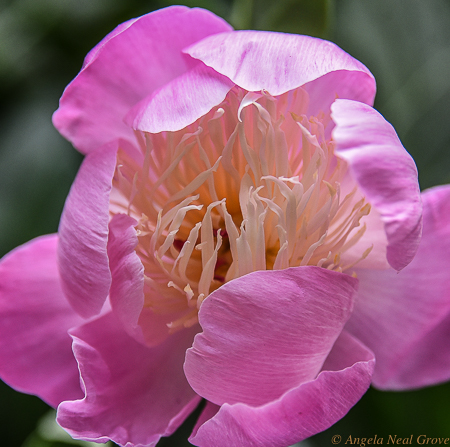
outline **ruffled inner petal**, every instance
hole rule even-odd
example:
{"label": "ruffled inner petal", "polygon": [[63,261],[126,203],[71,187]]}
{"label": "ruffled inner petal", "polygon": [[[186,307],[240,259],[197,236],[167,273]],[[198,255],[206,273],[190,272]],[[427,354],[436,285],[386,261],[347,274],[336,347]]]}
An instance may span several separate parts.
{"label": "ruffled inner petal", "polygon": [[71,332],[74,342],[74,352],[79,365],[85,395],[84,399],[64,402],[58,408],[57,422],[74,438],[98,442],[113,441],[122,446],[130,446],[155,445],[161,436],[169,435],[178,427],[198,403],[200,398],[192,391],[181,369],[187,347],[192,343],[193,330],[175,334],[155,348],[147,348],[126,334],[112,312]]}

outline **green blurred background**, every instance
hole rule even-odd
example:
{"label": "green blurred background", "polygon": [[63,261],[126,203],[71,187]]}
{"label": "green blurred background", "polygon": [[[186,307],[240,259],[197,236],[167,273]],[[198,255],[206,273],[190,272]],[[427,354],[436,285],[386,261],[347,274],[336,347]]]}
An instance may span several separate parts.
{"label": "green blurred background", "polygon": [[[121,0],[0,0],[0,255],[38,235],[56,232],[64,201],[82,158],[52,127],[51,116],[66,85],[79,71],[85,54],[108,32],[122,21],[168,5],[167,1]],[[377,78],[378,92],[375,107],[394,125],[404,145],[416,160],[422,189],[450,181],[450,0],[255,0],[251,1],[211,0],[191,0],[183,4],[205,7],[231,22],[236,28],[274,30],[314,35],[332,40],[367,66]],[[349,435],[358,437],[385,436],[385,444],[389,434],[401,437],[424,434],[430,437],[450,437],[450,385],[446,384],[414,392],[388,393],[371,389],[343,420],[327,431],[312,438],[307,445],[331,446],[331,435],[340,434],[344,443]],[[43,417],[50,409],[38,399],[17,393],[0,382],[0,447],[62,447],[67,445]],[[189,445],[185,440],[194,421],[192,416],[174,436],[163,441],[158,445],[180,447]]]}

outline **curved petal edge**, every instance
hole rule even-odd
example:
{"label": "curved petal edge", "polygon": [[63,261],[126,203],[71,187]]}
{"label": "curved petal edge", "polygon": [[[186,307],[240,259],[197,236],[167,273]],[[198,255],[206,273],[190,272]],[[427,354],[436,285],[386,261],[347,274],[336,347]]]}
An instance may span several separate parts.
{"label": "curved petal edge", "polygon": [[384,224],[388,242],[387,251],[387,261],[397,272],[408,265],[414,257],[418,248],[422,231],[422,206],[416,165],[401,143],[393,127],[373,108],[365,104],[351,100],[337,99],[332,106],[332,118],[336,124],[332,134],[337,145],[335,153],[347,162],[352,174],[370,203],[377,209]]}
{"label": "curved petal edge", "polygon": [[357,402],[369,387],[375,362],[373,354],[357,340],[344,331],[336,342],[322,371],[314,380],[303,383],[287,392],[277,400],[265,405],[256,407],[240,403],[232,405],[223,404],[217,412],[217,407],[208,405],[199,420],[207,420],[201,425],[196,427],[189,441],[199,447],[208,447],[213,445],[219,447],[287,447],[328,428],[344,416]]}
{"label": "curved petal edge", "polygon": [[209,36],[183,50],[194,58],[200,60],[241,87],[249,91],[257,91],[266,90],[272,95],[276,96],[299,87],[331,72],[344,71],[352,71],[360,73],[355,89],[358,93],[358,98],[372,105],[376,89],[374,77],[365,66],[331,42],[307,36],[261,31],[236,31]]}
{"label": "curved petal edge", "polygon": [[126,116],[125,120],[133,129],[153,133],[158,133],[164,131],[176,131],[184,128],[206,114],[215,106],[221,103],[225,98],[227,93],[234,85],[229,79],[201,63],[194,68],[168,83],[149,97],[138,103]]}
{"label": "curved petal edge", "polygon": [[95,150],[102,145],[117,138],[134,141],[133,130],[122,121],[132,107],[162,86],[194,67],[199,62],[181,53],[184,47],[200,40],[209,35],[232,30],[231,26],[222,19],[206,10],[198,8],[191,9],[184,6],[172,6],[149,13],[120,25],[98,44],[87,56],[82,70],[66,88],[60,100],[60,106],[53,116],[54,125],[64,137],[73,143],[75,147],[85,154]]}

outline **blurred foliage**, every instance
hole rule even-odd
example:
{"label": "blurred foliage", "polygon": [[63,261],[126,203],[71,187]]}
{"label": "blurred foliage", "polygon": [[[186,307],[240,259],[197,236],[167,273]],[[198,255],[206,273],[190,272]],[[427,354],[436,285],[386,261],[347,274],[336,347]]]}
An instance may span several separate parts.
{"label": "blurred foliage", "polygon": [[415,441],[419,435],[425,435],[432,438],[441,437],[446,438],[450,436],[450,414],[449,410],[450,394],[450,383],[416,391],[402,392],[391,392],[379,391],[371,388],[364,396],[350,411],[346,416],[329,429],[310,438],[310,442],[314,447],[332,446],[331,437],[337,434],[342,437],[342,445],[349,436],[364,438],[374,437],[383,438],[386,446],[389,435],[405,438],[413,436],[413,445],[417,445]]}
{"label": "blurred foliage", "polygon": [[[0,256],[37,235],[56,231],[65,199],[82,158],[52,127],[51,116],[65,87],[80,69],[85,54],[120,22],[170,4],[167,0],[0,0]],[[302,0],[187,0],[184,5],[204,7],[223,17],[239,29],[262,29],[314,35],[332,40],[365,64],[375,75],[378,85],[376,107],[393,124],[405,146],[417,161],[422,188],[450,182],[450,0]],[[318,446],[331,445],[331,435],[340,434],[344,440],[348,435],[365,437],[394,435],[403,436],[424,434],[434,437],[450,435],[450,384],[402,394],[381,392],[371,389],[343,420],[327,431],[312,438],[311,443]],[[48,407],[37,398],[16,393],[0,382],[0,444],[9,447],[60,447],[68,445],[63,439],[42,432],[42,423],[35,429]],[[173,437],[161,441],[160,446],[188,446],[186,439],[198,413],[192,415]]]}
{"label": "blurred foliage", "polygon": [[362,1],[358,0],[341,0],[338,4],[333,40],[355,57],[367,65],[377,80],[378,91],[375,106],[395,127],[406,149],[411,153],[419,168],[419,178],[422,189],[438,184],[450,183],[450,2],[446,0],[399,0],[393,1],[387,0]]}
{"label": "blurred foliage", "polygon": [[80,60],[86,53],[86,48],[90,48],[95,44],[118,23],[129,17],[148,12],[148,7],[142,1],[136,0],[119,1],[101,0],[11,0],[0,11],[0,77],[3,86],[2,93],[13,93],[10,89],[5,89],[5,85],[34,84],[42,78],[61,79],[64,75],[70,80],[79,69]]}
{"label": "blurred foliage", "polygon": [[280,0],[276,1],[270,0],[246,0],[244,1],[235,1],[233,9],[230,18],[230,22],[238,29],[252,29],[293,33],[310,35],[318,37],[326,37],[330,28],[334,9],[332,0]]}
{"label": "blurred foliage", "polygon": [[7,447],[20,447],[25,440],[35,428],[38,420],[48,409],[47,405],[41,401],[36,397],[18,393],[13,390],[0,381],[0,445]]}

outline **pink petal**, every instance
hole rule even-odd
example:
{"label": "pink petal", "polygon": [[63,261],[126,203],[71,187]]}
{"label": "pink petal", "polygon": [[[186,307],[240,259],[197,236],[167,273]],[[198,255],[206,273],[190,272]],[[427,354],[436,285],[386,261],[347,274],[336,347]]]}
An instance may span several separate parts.
{"label": "pink petal", "polygon": [[79,171],[66,201],[59,228],[60,242],[58,250],[58,258],[63,289],[69,301],[75,310],[82,316],[87,318],[99,313],[109,292],[111,280],[107,252],[107,246],[109,211],[109,196],[112,185],[112,180],[116,164],[116,156],[118,141],[104,146],[94,153],[90,154],[84,161]]}
{"label": "pink petal", "polygon": [[[328,76],[325,88],[339,94],[343,87],[343,96],[364,101],[372,105],[375,92],[375,80],[367,68],[342,50],[333,43],[312,37],[270,32],[246,31],[236,31],[229,33],[223,33],[210,36],[194,44],[185,51],[193,57],[200,60],[241,87],[249,91],[257,91],[266,90],[276,96],[301,86],[332,72],[336,72],[336,76]],[[358,73],[347,78],[349,72]],[[318,98],[322,97],[320,92],[316,92]],[[354,97],[350,91],[356,92]]]}
{"label": "pink petal", "polygon": [[54,407],[66,399],[75,399],[82,396],[78,370],[71,348],[71,340],[67,332],[69,328],[78,325],[83,321],[72,309],[62,293],[56,261],[56,252],[58,240],[56,234],[38,238],[18,248],[3,258],[0,265],[0,318],[2,322],[0,326],[0,377],[8,384],[19,391],[36,395]]}
{"label": "pink petal", "polygon": [[144,271],[143,266],[135,250],[138,243],[136,232],[134,227],[137,223],[134,219],[126,215],[119,214],[114,216],[109,225],[108,255],[111,269],[112,281],[110,292],[111,307],[128,332],[132,334],[137,327],[139,316],[142,310],[144,302],[144,295],[143,291],[144,283]]}
{"label": "pink petal", "polygon": [[374,383],[377,387],[385,389],[405,389],[425,386],[445,381],[450,379],[450,285],[449,277],[450,261],[450,186],[431,189],[423,194],[424,216],[423,236],[416,257],[407,267],[397,274],[392,271],[373,271],[362,269],[357,270],[360,285],[354,313],[346,327],[374,351],[377,361],[374,377]]}
{"label": "pink petal", "polygon": [[303,87],[308,93],[309,97],[309,102],[308,115],[316,116],[323,112],[329,112],[331,105],[337,98],[344,99],[349,99],[365,103],[369,105],[373,105],[376,89],[375,80],[369,71],[363,66],[364,70],[371,76],[370,78],[364,73],[360,71],[348,70],[343,69],[330,72],[305,84]]}
{"label": "pink petal", "polygon": [[153,95],[137,104],[127,116],[126,122],[135,129],[148,132],[157,133],[164,131],[174,131],[182,129],[210,111],[214,106],[222,102],[228,92],[234,85],[229,79],[203,64],[198,64],[195,68],[187,72],[165,85]]}
{"label": "pink petal", "polygon": [[422,227],[422,208],[416,168],[414,161],[403,147],[393,127],[374,109],[362,103],[348,100],[336,100],[332,107],[332,117],[337,126],[333,131],[333,139],[337,142],[336,154],[348,162],[352,174],[369,201],[379,212],[384,223],[388,242],[387,253],[387,260],[394,269],[400,270],[411,262],[419,244]]}
{"label": "pink petal", "polygon": [[220,409],[221,407],[210,402],[206,401],[206,404],[199,417],[194,427],[190,438],[189,439],[190,442],[195,442],[193,441],[197,433],[199,428],[206,422],[214,417]]}
{"label": "pink petal", "polygon": [[204,332],[196,336],[193,346],[186,354],[185,372],[189,382],[198,394],[216,404],[243,402],[252,405],[261,405],[278,398],[286,391],[316,377],[351,312],[353,303],[352,297],[358,281],[350,276],[315,267],[300,267],[274,271],[258,271],[242,277],[225,284],[210,295],[203,303],[199,313],[199,320]]}
{"label": "pink petal", "polygon": [[170,435],[196,406],[200,400],[189,386],[183,373],[182,365],[186,349],[192,344],[193,330],[184,330],[172,335],[162,344],[154,348],[148,348],[140,344],[124,332],[114,314],[110,313],[73,331],[74,350],[79,366],[86,395],[84,399],[70,402],[63,402],[58,409],[58,423],[75,438],[99,442],[105,442],[110,439],[122,446],[154,446],[162,435]]}
{"label": "pink petal", "polygon": [[211,34],[231,30],[228,24],[208,11],[177,6],[158,10],[122,25],[108,36],[88,54],[84,67],[78,75],[66,89],[60,101],[60,107],[54,115],[53,121],[58,130],[82,152],[87,153],[115,138],[122,138],[134,141],[133,131],[122,121],[126,114],[134,105],[160,87],[199,64],[180,52],[184,47],[198,41]]}
{"label": "pink petal", "polygon": [[[224,404],[216,415],[195,430],[189,441],[199,447],[219,446],[236,447],[286,447],[326,429],[342,418],[361,397],[369,387],[374,364],[374,356],[367,348],[344,332],[337,341],[321,373],[313,380],[303,383],[288,391],[279,399],[259,407],[239,403],[232,405]],[[214,414],[215,407],[207,406],[204,411]]]}
{"label": "pink petal", "polygon": [[140,18],[134,18],[125,22],[124,22],[117,26],[114,30],[109,33],[93,48],[89,52],[86,56],[83,62],[82,70],[92,63],[97,57],[101,52],[104,46],[113,38],[124,31],[132,25],[136,21]]}

